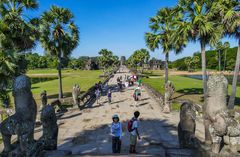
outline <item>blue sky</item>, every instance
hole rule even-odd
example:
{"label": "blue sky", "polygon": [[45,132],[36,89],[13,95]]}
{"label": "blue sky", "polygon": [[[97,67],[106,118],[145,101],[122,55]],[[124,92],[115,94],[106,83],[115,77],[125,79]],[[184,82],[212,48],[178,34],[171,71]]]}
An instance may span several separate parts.
{"label": "blue sky", "polygon": [[[52,4],[70,9],[73,12],[75,21],[80,31],[80,42],[78,47],[73,51],[72,55],[73,57],[84,56],[97,56],[99,51],[103,48],[106,48],[114,52],[115,55],[129,57],[136,49],[147,48],[144,39],[144,33],[149,31],[148,25],[149,23],[149,18],[155,15],[158,9],[166,6],[170,7],[174,6],[177,2],[176,0],[39,0],[40,8],[35,11],[31,11],[31,15],[32,17],[41,15],[42,12],[48,10]],[[188,56],[200,50],[199,43],[189,43],[182,53],[178,55],[174,54],[170,55],[170,60],[174,60],[184,56]],[[161,59],[165,57],[161,54],[161,50],[156,50],[156,52],[151,52],[151,56]],[[222,41],[229,41],[232,46],[236,46],[238,42],[234,39],[225,39]],[[44,51],[39,44],[34,51],[43,55]]]}

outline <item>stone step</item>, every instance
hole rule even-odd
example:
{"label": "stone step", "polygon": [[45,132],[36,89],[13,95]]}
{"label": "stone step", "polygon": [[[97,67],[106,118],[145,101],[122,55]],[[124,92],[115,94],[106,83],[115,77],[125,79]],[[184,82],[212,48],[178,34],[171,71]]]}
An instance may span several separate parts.
{"label": "stone step", "polygon": [[197,156],[193,153],[196,151],[189,149],[183,149],[175,148],[177,149],[173,148],[175,149],[167,149],[166,152],[166,156],[169,157],[190,157]]}

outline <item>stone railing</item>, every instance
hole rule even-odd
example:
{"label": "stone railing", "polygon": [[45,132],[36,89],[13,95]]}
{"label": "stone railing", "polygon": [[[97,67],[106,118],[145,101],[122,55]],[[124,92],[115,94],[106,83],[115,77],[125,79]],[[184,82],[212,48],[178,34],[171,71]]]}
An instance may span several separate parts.
{"label": "stone railing", "polygon": [[163,107],[164,103],[164,96],[161,94],[156,90],[150,86],[146,84],[143,83],[142,85],[144,86],[148,93],[149,93],[155,97],[155,99],[157,99],[161,107]]}
{"label": "stone railing", "polygon": [[[78,109],[81,109],[85,107],[87,105],[92,101],[95,99],[95,85],[93,85],[88,91],[83,94],[79,96],[80,103],[78,107],[80,108]],[[109,76],[104,80],[103,85],[105,85],[110,79],[111,77],[112,79],[113,75],[118,69],[114,70],[113,72],[111,72]]]}

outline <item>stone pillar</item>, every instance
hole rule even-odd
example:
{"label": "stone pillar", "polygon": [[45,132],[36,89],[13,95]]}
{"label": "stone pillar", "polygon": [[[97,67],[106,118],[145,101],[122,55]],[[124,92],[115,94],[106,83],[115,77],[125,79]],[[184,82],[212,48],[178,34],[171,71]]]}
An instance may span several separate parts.
{"label": "stone pillar", "polygon": [[72,105],[77,106],[75,105],[79,106],[80,104],[80,102],[78,97],[80,96],[80,89],[79,85],[75,84],[73,87],[72,94],[74,104]]}
{"label": "stone pillar", "polygon": [[208,81],[207,84],[207,100],[205,108],[205,121],[209,122],[209,129],[208,129],[211,135],[212,141],[212,151],[215,153],[219,153],[221,147],[220,147],[223,137],[227,132],[227,123],[225,117],[225,111],[227,111],[227,100],[228,86],[228,82],[226,78],[222,75],[214,75],[210,76]]}

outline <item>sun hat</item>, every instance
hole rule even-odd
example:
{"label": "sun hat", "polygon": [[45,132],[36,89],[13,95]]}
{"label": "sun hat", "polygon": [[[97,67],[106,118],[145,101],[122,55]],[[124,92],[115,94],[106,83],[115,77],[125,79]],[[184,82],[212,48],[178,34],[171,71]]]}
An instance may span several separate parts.
{"label": "sun hat", "polygon": [[119,116],[116,114],[115,113],[112,117],[112,119],[117,118],[119,119]]}

